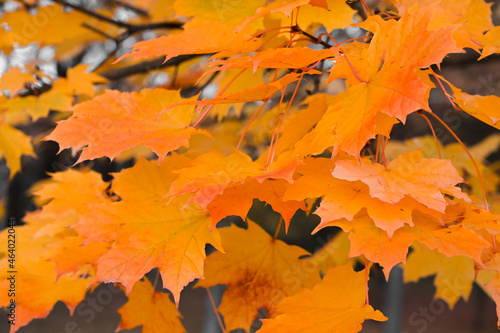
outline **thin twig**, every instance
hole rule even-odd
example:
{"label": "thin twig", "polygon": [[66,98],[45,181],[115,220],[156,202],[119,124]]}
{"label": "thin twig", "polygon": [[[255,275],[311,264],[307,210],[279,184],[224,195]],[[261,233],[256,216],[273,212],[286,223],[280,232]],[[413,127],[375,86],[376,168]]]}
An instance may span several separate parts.
{"label": "thin twig", "polygon": [[143,16],[148,18],[151,16],[150,15],[147,11],[135,6],[124,2],[120,0],[106,0],[106,2],[112,5],[116,5],[127,8],[137,13],[138,15]]}
{"label": "thin twig", "polygon": [[216,71],[211,75],[205,83],[196,89],[196,90],[201,92],[202,91],[210,84],[211,84],[216,77],[222,72],[220,71]]}
{"label": "thin twig", "polygon": [[67,6],[75,10],[103,21],[122,28],[126,28],[129,34],[145,30],[154,29],[160,29],[164,28],[169,29],[182,29],[183,23],[181,22],[161,22],[141,24],[133,24],[125,22],[117,21],[111,18],[105,16],[101,14],[88,9],[82,6],[72,4],[62,0],[53,0],[53,1],[62,5]]}
{"label": "thin twig", "polygon": [[[447,129],[458,142],[462,147],[469,157],[477,173],[478,178],[481,185],[482,190],[483,194],[485,207],[486,211],[490,211],[488,202],[487,197],[484,180],[481,172],[477,164],[472,155],[465,145],[455,133],[443,120],[433,113],[429,111],[425,111],[429,114],[435,118],[441,125]],[[492,241],[492,245],[495,253],[499,252],[497,249],[496,240],[494,234],[491,234]],[[421,113],[420,109],[417,113]]]}
{"label": "thin twig", "polygon": [[281,216],[275,233],[273,239],[273,240],[277,239],[280,230],[284,220],[282,216]]}
{"label": "thin twig", "polygon": [[226,331],[223,323],[221,318],[214,301],[213,297],[209,288],[206,288],[209,298],[209,299],[214,310],[214,312],[216,316],[220,327],[222,332],[225,333],[226,333]]}
{"label": "thin twig", "polygon": [[100,35],[106,38],[114,40],[116,38],[99,29],[88,24],[89,23],[84,22],[82,25],[82,27],[83,27]]}
{"label": "thin twig", "polygon": [[94,66],[92,71],[95,71],[107,62],[113,56],[114,56],[119,49],[120,44],[127,38],[127,34],[123,34],[112,40],[115,42],[114,49],[107,54],[103,59]]}
{"label": "thin twig", "polygon": [[64,6],[67,6],[73,9],[85,14],[96,18],[102,21],[118,26],[118,27],[129,28],[131,25],[125,22],[122,22],[114,20],[98,13],[81,6],[72,4],[62,0],[52,0],[55,2],[60,4]]}

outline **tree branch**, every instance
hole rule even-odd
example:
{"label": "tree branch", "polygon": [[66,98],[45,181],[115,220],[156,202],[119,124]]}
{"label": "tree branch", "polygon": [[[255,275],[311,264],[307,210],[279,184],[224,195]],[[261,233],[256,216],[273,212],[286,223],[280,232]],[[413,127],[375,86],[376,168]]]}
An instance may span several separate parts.
{"label": "tree branch", "polygon": [[127,8],[135,12],[139,15],[146,17],[150,17],[149,13],[147,11],[135,6],[124,2],[120,0],[105,0],[105,2],[111,5],[116,5]]}
{"label": "tree branch", "polygon": [[182,55],[172,58],[165,62],[164,61],[164,56],[153,60],[143,62],[120,68],[109,70],[98,74],[110,80],[118,80],[131,75],[148,72],[154,70],[161,68],[177,65],[181,63],[199,56],[203,56],[205,54],[197,55]]}
{"label": "tree branch", "polygon": [[53,0],[53,1],[62,5],[67,6],[75,10],[103,21],[119,27],[126,28],[129,34],[145,30],[152,29],[158,29],[162,28],[173,29],[182,29],[183,23],[179,22],[161,22],[141,24],[129,24],[131,23],[117,21],[81,6],[72,4],[67,2],[63,0]]}

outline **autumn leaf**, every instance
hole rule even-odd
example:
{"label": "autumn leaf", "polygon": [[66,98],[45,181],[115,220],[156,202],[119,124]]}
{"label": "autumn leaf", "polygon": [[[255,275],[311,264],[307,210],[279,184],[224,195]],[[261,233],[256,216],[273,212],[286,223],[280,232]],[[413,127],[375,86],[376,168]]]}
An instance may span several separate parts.
{"label": "autumn leaf", "polygon": [[87,269],[89,264],[93,265],[95,261],[109,249],[109,243],[99,242],[83,245],[84,238],[71,227],[78,223],[80,216],[87,212],[89,205],[95,203],[107,203],[113,200],[105,193],[110,184],[103,181],[101,175],[93,171],[87,170],[80,171],[69,169],[51,175],[51,178],[38,183],[30,190],[36,197],[36,203],[43,208],[25,216],[23,220],[29,224],[37,225],[37,229],[33,236],[35,240],[51,237],[46,243],[44,252],[48,253],[44,258],[54,263],[58,278],[65,273],[76,273],[80,270]]}
{"label": "autumn leaf", "polygon": [[500,101],[500,97],[492,95],[488,96],[472,95],[463,92],[459,89],[450,84],[449,84],[453,91],[453,99],[462,110],[485,123],[496,128],[500,128],[500,113],[497,107],[496,107]]}
{"label": "autumn leaf", "polygon": [[329,50],[316,50],[304,47],[298,47],[294,48],[274,48],[262,51],[253,56],[249,56],[228,60],[216,60],[209,62],[206,66],[211,69],[204,73],[205,76],[216,71],[238,68],[251,68],[255,74],[256,68],[305,68],[328,58],[333,58],[335,54]]}
{"label": "autumn leaf", "polygon": [[197,286],[204,287],[210,287],[219,284],[228,285],[218,310],[222,313],[228,331],[239,328],[249,329],[253,321],[257,318],[258,310],[264,308],[269,316],[273,316],[277,304],[286,297],[300,292],[303,287],[310,288],[319,281],[319,270],[313,265],[304,266],[306,263],[298,258],[308,254],[308,252],[296,246],[289,245],[279,240],[274,239],[253,222],[248,220],[248,229],[246,230],[233,226],[220,230],[226,255],[219,252],[210,255],[206,261],[206,279],[198,281]]}
{"label": "autumn leaf", "polygon": [[344,218],[351,221],[356,214],[365,208],[377,227],[387,231],[388,235],[392,237],[394,231],[406,224],[413,227],[412,216],[413,210],[419,210],[434,215],[439,214],[437,211],[433,212],[417,201],[408,196],[399,201],[397,206],[392,203],[385,202],[371,195],[369,187],[361,181],[349,181],[333,177],[331,169],[335,168],[335,160],[322,158],[307,159],[305,164],[297,169],[297,173],[304,174],[291,184],[287,184],[287,191],[284,197],[285,200],[303,198],[304,196],[312,198],[322,197],[320,205],[314,213],[320,217],[321,221],[313,232],[317,231],[329,225],[329,222]]}
{"label": "autumn leaf", "polygon": [[348,233],[342,232],[344,231],[339,231],[339,233],[333,237],[317,251],[310,257],[305,259],[318,266],[322,274],[325,275],[329,267],[335,267],[344,265],[351,261],[357,260],[355,258],[351,259],[348,258],[350,247],[350,242],[348,237]]}
{"label": "autumn leaf", "polygon": [[111,200],[105,191],[110,185],[102,180],[102,176],[98,173],[89,169],[83,170],[68,169],[64,171],[52,174],[50,179],[43,180],[32,187],[31,193],[36,196],[36,201],[39,206],[43,206],[43,210],[45,213],[49,212],[57,214],[61,214],[66,212],[70,206],[81,216],[88,208],[87,204],[111,202]]}
{"label": "autumn leaf", "polygon": [[[302,105],[307,105],[307,107],[289,115],[286,118],[287,122],[283,124],[283,132],[279,139],[279,143],[275,153],[278,155],[289,149],[293,151],[295,144],[301,140],[304,136],[312,130],[324,114],[332,100],[332,96],[325,94],[315,94],[306,98],[302,103]],[[304,150],[303,155],[306,155]]]}
{"label": "autumn leaf", "polygon": [[489,232],[496,235],[500,232],[500,225],[498,215],[487,210],[476,206],[470,203],[458,200],[448,205],[446,209],[446,213],[443,218],[444,226],[451,226],[459,224],[462,224],[468,228],[474,230],[478,230],[485,229]]}
{"label": "autumn leaf", "polygon": [[[282,0],[276,1],[126,0],[89,3],[59,0],[52,4],[31,0],[6,3],[0,18],[0,46],[7,64],[0,80],[0,153],[11,173],[6,189],[31,180],[13,176],[21,169],[22,155],[38,155],[46,178],[28,191],[38,209],[21,214],[24,225],[16,225],[16,324],[11,331],[49,314],[59,300],[72,311],[99,282],[121,283],[130,298],[119,311],[123,319],[118,329],[138,329],[148,332],[184,331],[176,307],[194,299],[184,288],[191,283],[207,288],[222,284],[226,288],[216,312],[222,330],[253,330],[252,324],[265,313],[262,332],[358,332],[366,319],[387,319],[367,302],[370,267],[388,277],[395,264],[404,268],[406,283],[433,274],[437,295],[452,307],[460,297],[467,299],[474,280],[500,305],[500,240],[499,205],[500,163],[493,161],[500,137],[479,133],[470,149],[451,143],[441,129],[431,128],[434,136],[415,137],[414,111],[423,116],[442,114],[430,96],[431,89],[441,87],[456,111],[460,110],[499,130],[498,96],[470,94],[474,87],[461,90],[434,72],[446,64],[446,76],[465,48],[478,52],[478,67],[500,47],[491,4],[481,0],[391,0],[387,2],[318,0]],[[278,230],[284,222],[288,239],[316,248],[314,254],[276,239],[249,220],[247,229],[216,224],[230,215],[246,219],[248,211],[258,213],[261,201],[281,216]],[[0,247],[0,289],[9,289],[8,271],[13,251]],[[39,142],[42,137],[59,142],[60,150],[67,149],[57,160],[46,160],[51,145]],[[77,162],[107,157],[114,163],[89,162],[76,169],[62,165],[82,152]],[[441,117],[454,131],[457,124],[454,110]],[[0,294],[0,307],[10,304],[12,297]],[[159,270],[153,286],[144,275]],[[12,214],[12,201],[0,214]],[[365,271],[352,270],[363,259]],[[25,165],[30,179],[39,174]],[[413,139],[395,143],[405,135]],[[13,67],[21,60],[24,70]],[[7,229],[0,236],[7,240]]]}
{"label": "autumn leaf", "polygon": [[119,195],[122,200],[131,201],[136,200],[140,194],[141,201],[147,201],[152,202],[159,201],[164,194],[168,191],[173,181],[179,176],[171,171],[182,166],[186,163],[192,161],[182,155],[173,155],[169,157],[159,167],[155,161],[149,161],[141,156],[132,168],[125,169],[118,173],[114,173],[114,179],[112,183],[112,190]]}
{"label": "autumn leaf", "polygon": [[320,332],[357,332],[361,330],[363,321],[370,319],[384,322],[387,318],[379,311],[374,309],[369,305],[365,303],[365,272],[355,272],[350,265],[345,265],[328,269],[323,281],[315,286],[312,290],[305,289],[298,294],[287,298],[278,305],[277,314],[273,319],[263,319],[263,326],[259,332]]}
{"label": "autumn leaf", "polygon": [[167,327],[169,332],[178,333],[187,332],[180,321],[180,314],[173,303],[172,303],[168,294],[155,291],[149,280],[145,279],[144,281],[138,281],[134,286],[128,297],[128,302],[117,311],[121,314],[121,321],[117,330],[132,329],[138,326],[142,326],[142,332],[147,333],[157,333],[164,332]]}
{"label": "autumn leaf", "polygon": [[[500,303],[500,273],[497,272],[484,286],[484,287],[490,294],[493,299],[497,304]],[[500,307],[497,306],[496,311],[498,320],[497,322],[497,326],[500,326]]]}
{"label": "autumn leaf", "polygon": [[[94,274],[93,268],[83,267],[79,271],[58,276],[53,262],[46,261],[57,251],[46,246],[57,240],[63,239],[71,231],[61,230],[58,236],[50,236],[34,237],[36,233],[45,221],[38,219],[33,219],[30,223],[20,226],[15,226],[16,240],[25,240],[16,243],[14,264],[15,278],[16,325],[12,327],[11,332],[15,332],[21,327],[28,324],[33,318],[43,318],[47,316],[58,301],[64,302],[72,314],[78,304],[85,298],[85,294],[92,282]],[[0,257],[0,288],[5,291],[9,290],[11,281],[7,279],[12,276],[12,263],[7,255],[7,246]],[[0,295],[0,306],[4,307],[10,304],[11,297],[5,292]],[[7,240],[9,227],[0,232],[0,238]]]}
{"label": "autumn leaf", "polygon": [[461,255],[469,257],[473,259],[477,262],[481,262],[481,255],[483,251],[491,246],[490,241],[485,239],[471,228],[467,227],[464,222],[460,223],[460,220],[447,223],[443,224],[438,220],[427,215],[423,214],[416,211],[413,218],[415,225],[415,230],[418,234],[418,241],[431,249],[437,249],[439,252],[448,256],[454,256]]}
{"label": "autumn leaf", "polygon": [[285,222],[286,230],[288,229],[291,219],[298,209],[307,210],[303,201],[293,200],[284,200],[283,196],[286,190],[286,181],[282,179],[268,179],[261,183],[255,180],[250,180],[238,185],[226,187],[222,193],[215,196],[208,205],[207,209],[212,219],[213,228],[219,221],[227,216],[235,215],[245,219],[254,199],[258,199],[267,203],[277,212],[281,214]]}
{"label": "autumn leaf", "polygon": [[103,22],[79,12],[65,12],[60,4],[50,4],[52,5],[38,7],[33,16],[26,10],[19,10],[3,14],[0,20],[0,24],[6,23],[9,29],[0,28],[2,37],[0,40],[0,48],[9,54],[14,45],[18,43],[22,46],[32,43],[38,43],[42,46],[57,45],[56,52],[60,54],[66,54],[82,48],[85,43],[95,40],[105,39],[98,33],[92,32],[85,27],[84,23],[112,35],[117,31],[116,27],[110,24]]}
{"label": "autumn leaf", "polygon": [[449,160],[429,159],[422,158],[420,149],[400,156],[389,164],[386,168],[379,164],[374,164],[366,160],[362,160],[361,164],[355,160],[351,159],[338,160],[335,165],[335,169],[332,173],[334,177],[351,181],[362,181],[370,187],[370,195],[388,203],[396,204],[406,195],[410,195],[418,201],[430,208],[443,212],[447,204],[443,192],[448,193],[460,198],[464,197],[459,188],[453,186],[463,181]]}
{"label": "autumn leaf", "polygon": [[20,160],[22,155],[34,155],[30,137],[26,135],[22,132],[7,124],[0,124],[0,158],[5,157],[7,165],[10,170],[10,178],[12,178],[17,172],[21,170],[21,162]]}
{"label": "autumn leaf", "polygon": [[368,259],[373,262],[379,263],[383,268],[387,280],[392,267],[402,262],[405,262],[409,247],[417,237],[416,233],[411,227],[405,226],[396,230],[390,238],[385,231],[375,226],[372,219],[363,211],[355,216],[351,222],[344,219],[331,222],[330,225],[334,225],[342,228],[345,232],[349,232],[349,239],[351,244],[349,257],[355,257],[363,255]]}
{"label": "autumn leaf", "polygon": [[436,289],[435,297],[444,299],[452,309],[460,297],[462,297],[467,300],[472,289],[472,285],[474,280],[474,261],[470,258],[463,256],[458,256],[448,257],[435,250],[431,250],[417,242],[412,245],[412,252],[410,253],[404,266],[404,282],[416,282],[421,278],[431,275],[436,275],[434,282]]}
{"label": "autumn leaf", "polygon": [[[251,88],[210,99],[204,99],[194,102],[183,102],[176,105],[171,105],[170,108],[176,107],[178,105],[182,105],[195,104],[197,108],[197,113],[200,113],[206,105],[217,104],[228,104],[250,102],[270,99],[278,91],[284,92],[288,84],[298,81],[303,74],[298,74],[292,73],[286,75],[279,79],[269,83],[263,83]],[[305,74],[320,74],[320,72],[315,70],[308,70]],[[170,110],[168,108],[162,112]]]}
{"label": "autumn leaf", "polygon": [[249,15],[240,23],[236,29],[238,32],[245,28],[249,23],[270,14],[275,13],[283,13],[286,17],[290,17],[292,11],[296,9],[301,8],[306,5],[308,5],[328,10],[328,4],[326,1],[304,0],[293,0],[291,1],[278,1],[270,3],[265,6],[258,8],[254,15],[251,16]]}
{"label": "autumn leaf", "polygon": [[[89,159],[93,159],[105,156],[113,159],[121,152],[141,144],[148,146],[159,156],[161,162],[167,153],[182,146],[188,146],[188,138],[194,133],[204,133],[189,126],[193,113],[193,109],[187,106],[170,109],[157,118],[158,114],[169,105],[181,100],[178,92],[161,89],[150,90],[146,89],[138,93],[121,93],[117,91],[107,91],[93,100],[81,103],[72,108],[74,114],[69,119],[60,121],[55,130],[45,139],[57,141],[60,146],[60,150],[71,147],[85,147],[77,163]],[[135,131],[130,131],[129,126],[133,127]]]}
{"label": "autumn leaf", "polygon": [[26,83],[31,83],[35,81],[34,77],[31,73],[27,72],[23,72],[19,67],[10,67],[8,71],[2,74],[0,80],[0,93],[6,90],[9,92],[10,96],[15,96],[18,91],[25,86]]}
{"label": "autumn leaf", "polygon": [[70,95],[76,94],[77,95],[86,95],[90,97],[94,97],[94,84],[99,83],[106,83],[109,81],[101,76],[94,73],[88,72],[88,66],[81,64],[67,70],[67,80],[57,80],[55,84],[53,89],[67,90]]}
{"label": "autumn leaf", "polygon": [[201,20],[208,20],[212,22],[223,22],[229,24],[233,24],[237,23],[246,17],[251,15],[260,7],[266,4],[265,0],[260,0],[248,2],[241,2],[229,3],[222,0],[205,1],[201,0],[197,0],[193,1],[189,0],[176,0],[174,6],[175,11],[179,16],[194,17]]}
{"label": "autumn leaf", "polygon": [[[164,175],[165,167],[158,166],[156,161],[148,162],[144,160],[116,180],[114,184],[120,191],[121,201],[103,204],[99,203],[89,205],[88,212],[81,217],[75,228],[85,238],[84,245],[99,242],[111,242],[111,248],[96,261],[97,268],[96,277],[97,281],[120,281],[130,293],[134,284],[153,268],[159,269],[165,287],[171,291],[178,305],[181,290],[191,281],[204,276],[203,270],[205,255],[205,244],[210,243],[218,249],[222,249],[218,230],[211,231],[211,220],[196,203],[186,207],[187,196],[178,197],[166,205],[155,193],[155,188],[161,191],[170,185],[172,178]],[[135,183],[132,179],[139,179],[140,183]],[[168,158],[169,163],[176,158]]]}
{"label": "autumn leaf", "polygon": [[[205,54],[220,53],[220,56],[227,56],[255,51],[260,45],[259,39],[251,39],[248,34],[234,34],[234,26],[216,21],[209,22],[198,19],[185,24],[183,32],[160,37],[155,39],[144,41],[137,43],[133,46],[133,51],[122,56],[118,61],[128,56],[132,56],[135,60],[153,56],[166,56],[165,61],[177,56],[185,54]],[[197,43],[185,43],[192,40],[197,40]]]}
{"label": "autumn leaf", "polygon": [[323,25],[326,29],[326,31],[331,31],[335,29],[342,29],[348,27],[353,23],[353,18],[356,13],[346,2],[331,0],[326,0],[326,6],[312,6],[313,1],[310,2],[311,5],[301,6],[298,15],[298,22],[301,27],[307,29],[307,28],[316,24]]}
{"label": "autumn leaf", "polygon": [[330,222],[329,225],[341,227],[345,232],[349,232],[349,237],[351,244],[349,256],[353,257],[363,255],[371,261],[379,263],[383,268],[387,279],[393,266],[399,263],[405,263],[409,247],[414,241],[418,241],[433,250],[437,250],[447,256],[467,256],[481,263],[481,253],[492,245],[480,235],[460,222],[445,224],[437,218],[416,210],[413,214],[414,227],[405,226],[396,230],[390,238],[385,231],[377,227],[369,216],[363,211],[357,214],[351,222],[343,219]]}
{"label": "autumn leaf", "polygon": [[[43,318],[47,316],[58,301],[63,301],[70,309],[71,314],[78,304],[85,298],[85,294],[91,282],[91,278],[83,279],[79,276],[88,273],[84,270],[73,274],[66,274],[61,277],[57,278],[53,263],[42,260],[32,260],[18,264],[16,286],[19,290],[23,290],[22,296],[16,297],[16,326],[12,326],[11,333],[15,332],[21,327],[26,325],[35,318]],[[9,275],[4,273],[1,276],[0,288],[5,291],[10,287]],[[9,305],[10,300],[5,293],[0,296],[0,303],[1,307]],[[5,257],[0,265],[2,272],[8,272],[7,260]]]}
{"label": "autumn leaf", "polygon": [[497,42],[500,38],[500,27],[495,27],[482,36],[477,39],[483,44],[483,48],[481,56],[478,60],[480,60],[494,53],[499,53],[500,51],[500,44]]}
{"label": "autumn leaf", "polygon": [[[493,23],[491,19],[492,14],[490,5],[482,1],[469,0],[459,1],[445,0],[439,2],[439,10],[435,10],[435,15],[432,20],[433,26],[444,26],[454,24],[459,24],[458,30],[453,33],[453,37],[456,41],[458,46],[463,48],[468,47],[479,51],[479,46],[475,41],[480,39],[484,32],[493,28]],[[399,12],[403,12],[415,5],[422,7],[436,3],[435,1],[429,0],[406,0],[404,1],[396,0],[391,1],[398,6]]]}
{"label": "autumn leaf", "polygon": [[52,248],[58,252],[51,258],[48,259],[55,264],[55,268],[58,277],[66,273],[76,273],[83,268],[89,267],[85,265],[92,265],[105,253],[109,250],[109,244],[102,242],[91,243],[83,246],[84,237],[78,235],[73,236],[68,236],[56,243],[48,245],[48,247]]}
{"label": "autumn leaf", "polygon": [[71,94],[64,90],[56,89],[52,89],[38,96],[28,96],[22,97],[18,96],[8,100],[6,104],[7,111],[6,115],[7,119],[12,118],[16,119],[18,117],[23,113],[29,115],[33,121],[34,121],[47,116],[51,110],[58,111],[65,111],[73,105],[73,98]]}
{"label": "autumn leaf", "polygon": [[168,197],[177,196],[188,193],[195,193],[189,201],[195,201],[205,209],[215,196],[222,193],[226,187],[232,184],[240,184],[248,178],[253,177],[259,182],[263,182],[266,179],[284,179],[291,183],[294,169],[302,162],[292,157],[288,159],[280,160],[266,167],[258,161],[252,161],[249,156],[236,150],[234,153],[228,156],[224,156],[220,153],[212,152],[200,156],[187,163],[182,169],[172,171],[180,176],[172,183],[172,185],[164,197]]}
{"label": "autumn leaf", "polygon": [[[314,147],[314,153],[320,153],[331,145],[335,156],[341,149],[355,157],[368,140],[379,134],[387,136],[396,118],[404,123],[408,114],[421,109],[429,110],[427,103],[429,89],[432,85],[425,73],[418,69],[440,61],[447,53],[460,51],[449,34],[458,27],[448,27],[438,30],[428,28],[433,9],[431,5],[412,13],[405,13],[399,21],[390,20],[384,21],[378,16],[374,16],[360,26],[375,33],[370,44],[352,43],[337,49],[337,63],[331,69],[330,81],[339,78],[347,78],[350,85],[344,92],[335,96],[329,108],[317,125],[303,140],[305,147]],[[344,56],[339,56],[341,50]],[[384,112],[385,116],[379,114]]]}

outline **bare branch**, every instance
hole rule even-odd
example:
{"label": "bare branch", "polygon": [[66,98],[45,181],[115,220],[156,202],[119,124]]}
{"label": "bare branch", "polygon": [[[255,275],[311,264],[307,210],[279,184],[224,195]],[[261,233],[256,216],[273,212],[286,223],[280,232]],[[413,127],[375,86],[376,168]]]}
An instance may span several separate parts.
{"label": "bare branch", "polygon": [[62,5],[67,6],[73,9],[85,14],[96,18],[100,20],[111,24],[119,27],[126,28],[129,34],[145,30],[152,29],[182,29],[183,23],[181,22],[161,22],[141,24],[132,24],[125,22],[117,21],[81,6],[72,4],[67,2],[63,0],[53,0],[53,1]]}
{"label": "bare branch", "polygon": [[146,17],[150,17],[149,13],[147,11],[140,8],[132,5],[120,0],[106,0],[105,2],[111,5],[116,5],[127,8],[137,13],[138,15]]}
{"label": "bare branch", "polygon": [[173,66],[202,55],[181,55],[176,57],[172,58],[165,62],[163,57],[148,61],[143,62],[120,68],[106,71],[98,74],[110,80],[118,80],[131,75],[143,73],[154,70],[166,67]]}

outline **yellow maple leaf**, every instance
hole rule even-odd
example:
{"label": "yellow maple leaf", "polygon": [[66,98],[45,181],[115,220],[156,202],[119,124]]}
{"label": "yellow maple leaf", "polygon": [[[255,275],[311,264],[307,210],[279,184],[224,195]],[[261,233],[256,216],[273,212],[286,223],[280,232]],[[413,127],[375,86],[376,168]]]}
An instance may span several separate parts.
{"label": "yellow maple leaf", "polygon": [[126,304],[117,310],[121,315],[121,321],[117,330],[132,329],[138,326],[142,326],[142,333],[161,333],[168,329],[168,332],[177,333],[187,332],[179,320],[181,316],[179,312],[171,301],[169,295],[165,293],[155,291],[148,279],[136,283],[128,296],[129,300]]}
{"label": "yellow maple leaf", "polygon": [[29,155],[34,156],[33,149],[31,143],[31,138],[8,124],[0,124],[0,158],[5,157],[7,165],[10,170],[10,178],[12,178],[17,172],[21,170],[21,162],[20,160],[22,155]]}
{"label": "yellow maple leaf", "polygon": [[228,285],[218,310],[223,314],[228,331],[239,328],[249,329],[253,321],[257,318],[258,310],[264,308],[269,316],[273,315],[277,304],[286,297],[300,292],[303,287],[311,288],[315,284],[319,282],[319,271],[315,265],[306,265],[306,263],[298,258],[308,254],[308,252],[296,246],[292,246],[273,238],[252,221],[248,221],[248,229],[246,230],[233,226],[220,229],[226,255],[219,252],[210,255],[206,261],[206,279],[198,281],[197,286],[210,287],[219,284]]}
{"label": "yellow maple leaf", "polygon": [[436,293],[435,297],[444,299],[452,309],[461,296],[467,300],[472,289],[472,285],[474,280],[474,261],[470,258],[463,256],[458,256],[448,257],[435,250],[431,250],[419,243],[412,244],[412,252],[410,253],[404,266],[404,282],[416,282],[421,278],[431,275],[435,275],[434,284],[436,287]]}
{"label": "yellow maple leaf", "polygon": [[264,333],[278,332],[297,333],[327,333],[336,332],[355,333],[361,330],[363,321],[370,319],[384,322],[387,318],[379,311],[365,303],[365,272],[355,272],[350,265],[345,265],[328,269],[323,281],[310,290],[305,289],[297,295],[287,298],[278,305],[277,314],[273,319],[263,319],[263,327],[258,331]]}

